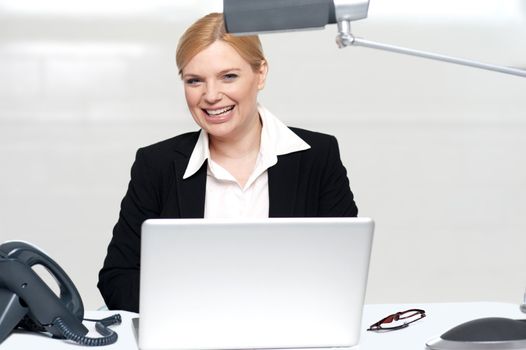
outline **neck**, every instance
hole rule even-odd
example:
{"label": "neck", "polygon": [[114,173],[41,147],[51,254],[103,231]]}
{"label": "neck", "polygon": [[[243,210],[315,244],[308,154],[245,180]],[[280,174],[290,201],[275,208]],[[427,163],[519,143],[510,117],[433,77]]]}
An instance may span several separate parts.
{"label": "neck", "polygon": [[253,156],[259,152],[262,126],[260,119],[256,118],[256,124],[245,133],[239,137],[235,138],[224,138],[224,139],[211,136],[209,137],[211,155],[214,160],[227,158],[232,159],[240,159]]}

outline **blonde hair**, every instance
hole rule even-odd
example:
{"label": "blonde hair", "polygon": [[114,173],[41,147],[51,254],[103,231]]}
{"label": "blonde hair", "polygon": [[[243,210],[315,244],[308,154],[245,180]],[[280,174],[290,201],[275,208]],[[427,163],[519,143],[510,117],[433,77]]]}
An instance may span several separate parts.
{"label": "blonde hair", "polygon": [[233,47],[240,55],[244,60],[248,62],[254,71],[258,71],[265,60],[261,43],[257,35],[245,36],[235,36],[226,32],[226,30],[222,13],[211,13],[198,20],[187,29],[182,36],[179,41],[176,52],[176,63],[180,74],[182,74],[183,69],[194,56],[218,40],[224,41]]}

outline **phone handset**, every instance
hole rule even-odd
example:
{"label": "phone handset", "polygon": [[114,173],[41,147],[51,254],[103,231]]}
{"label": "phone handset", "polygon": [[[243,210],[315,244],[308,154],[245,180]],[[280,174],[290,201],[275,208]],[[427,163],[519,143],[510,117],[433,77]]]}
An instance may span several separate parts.
{"label": "phone handset", "polygon": [[[14,259],[28,267],[39,265],[43,266],[53,277],[57,283],[60,290],[60,300],[67,310],[75,316],[77,320],[81,320],[84,316],[84,306],[78,290],[64,270],[52,259],[42,251],[36,247],[26,242],[17,241],[5,242],[0,246],[0,250],[6,252],[9,259]],[[19,290],[27,293],[23,294],[28,295],[33,291],[27,288],[23,283],[28,283],[22,281]],[[30,298],[25,298],[27,304],[31,302]],[[35,285],[37,289],[40,286]],[[34,304],[43,304],[39,302]],[[26,270],[24,267],[20,269]]]}
{"label": "phone handset", "polygon": [[[107,328],[106,336],[100,338],[87,338],[88,329],[82,324],[84,313],[83,303],[75,286],[63,269],[52,259],[36,247],[26,242],[16,241],[11,241],[0,245],[0,344],[14,328],[19,327],[33,331],[48,332],[57,338],[66,338],[85,345],[106,345],[117,341],[117,334]],[[33,265],[41,265],[51,274],[58,284],[60,291],[59,298],[32,269]],[[120,316],[108,321],[102,326],[120,322]]]}

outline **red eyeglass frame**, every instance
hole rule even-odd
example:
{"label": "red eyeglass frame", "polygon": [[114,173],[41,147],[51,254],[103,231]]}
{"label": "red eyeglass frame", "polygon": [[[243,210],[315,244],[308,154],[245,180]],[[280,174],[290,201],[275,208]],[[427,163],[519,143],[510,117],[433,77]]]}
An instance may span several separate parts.
{"label": "red eyeglass frame", "polygon": [[[419,309],[410,309],[403,311],[399,312],[389,315],[377,322],[371,325],[367,330],[370,331],[380,331],[384,330],[386,331],[402,329],[408,327],[412,323],[417,321],[427,316],[426,315],[425,310]],[[407,319],[415,316],[419,316],[417,318],[404,323],[400,325],[391,327],[382,327],[382,325],[387,324],[392,322]]]}

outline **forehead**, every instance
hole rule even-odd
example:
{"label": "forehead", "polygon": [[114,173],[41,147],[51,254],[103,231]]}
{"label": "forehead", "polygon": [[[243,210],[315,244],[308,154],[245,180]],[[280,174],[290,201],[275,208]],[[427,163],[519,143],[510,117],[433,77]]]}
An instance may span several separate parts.
{"label": "forehead", "polygon": [[218,40],[194,56],[183,69],[182,74],[195,74],[199,75],[209,73],[220,72],[229,69],[251,69],[249,63],[245,61],[233,47],[226,42]]}

